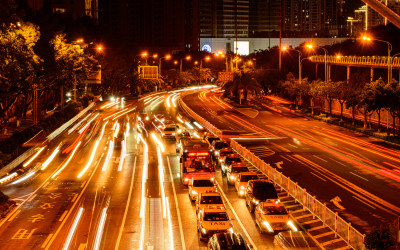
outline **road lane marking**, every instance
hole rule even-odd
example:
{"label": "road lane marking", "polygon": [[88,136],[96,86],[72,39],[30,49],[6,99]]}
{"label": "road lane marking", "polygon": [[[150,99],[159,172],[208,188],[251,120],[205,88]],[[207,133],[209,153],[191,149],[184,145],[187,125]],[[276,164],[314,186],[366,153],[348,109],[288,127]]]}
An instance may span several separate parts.
{"label": "road lane marking", "polygon": [[219,185],[217,181],[217,187],[219,188],[220,192],[223,196],[225,201],[227,201],[227,203],[229,206],[235,217],[242,229],[250,243],[253,247],[253,249],[257,250],[257,248],[255,244],[252,240],[250,236],[245,228],[237,214],[234,209],[232,205],[226,196],[220,185]]}
{"label": "road lane marking", "polygon": [[71,201],[73,203],[76,199],[78,195],[78,193],[76,193]]}
{"label": "road lane marking", "polygon": [[181,220],[180,211],[178,204],[178,200],[177,198],[176,191],[172,174],[172,172],[170,164],[169,157],[167,157],[167,160],[169,171],[172,187],[174,196],[176,210],[177,212],[178,221],[180,232],[182,248],[184,250],[186,250],[185,242],[184,237],[183,229]]}
{"label": "road lane marking", "polygon": [[320,179],[326,182],[327,180],[312,172],[310,172],[311,174]]}
{"label": "road lane marking", "polygon": [[29,233],[27,229],[20,228],[22,229],[20,229],[13,235],[11,239],[29,239],[32,235],[37,229],[37,228],[32,229]]}
{"label": "road lane marking", "polygon": [[8,221],[10,222],[14,220],[13,219],[22,211],[20,210],[19,210],[15,213],[13,213],[15,214],[11,216]]}
{"label": "road lane marking", "polygon": [[41,248],[44,248],[47,244],[49,240],[50,240],[53,235],[52,233],[48,235],[48,236],[42,245]]}
{"label": "road lane marking", "polygon": [[350,172],[351,174],[356,176],[367,181],[369,181],[369,180],[359,175],[352,172]]}
{"label": "road lane marking", "polygon": [[80,188],[84,188],[83,187],[86,183],[86,181],[84,181],[80,187]]}
{"label": "road lane marking", "polygon": [[290,162],[291,162],[293,161],[288,158],[284,156],[282,156],[280,157]]}
{"label": "road lane marking", "polygon": [[43,187],[44,188],[48,187],[46,186],[49,185],[49,182],[46,182]]}
{"label": "road lane marking", "polygon": [[28,202],[32,201],[37,195],[38,194],[35,194],[31,196],[27,201]]}
{"label": "road lane marking", "polygon": [[99,162],[95,167],[94,171],[91,174],[88,180],[88,181],[84,182],[86,183],[85,187],[84,187],[76,200],[67,214],[65,218],[61,223],[61,224],[54,234],[52,238],[49,241],[47,246],[45,245],[44,247],[42,244],[42,248],[47,247],[44,249],[48,250],[55,239],[61,230],[68,218],[71,214],[77,204],[77,203],[82,196],[89,184],[97,169],[100,162],[100,159]]}
{"label": "road lane marking", "polygon": [[135,157],[132,176],[130,186],[129,195],[128,193],[128,198],[125,209],[122,222],[121,221],[121,226],[119,232],[115,247],[116,250],[118,250],[120,242],[122,235],[123,229],[125,225],[125,223],[130,202],[132,195],[133,185],[135,173],[137,157],[135,155]]}
{"label": "road lane marking", "polygon": [[88,244],[84,243],[81,243],[78,248],[78,250],[85,250],[86,249],[86,245]]}
{"label": "road lane marking", "polygon": [[325,162],[329,162],[328,161],[322,158],[315,155],[313,155],[314,157],[321,160]]}
{"label": "road lane marking", "polygon": [[62,215],[59,220],[60,222],[63,221],[63,220],[66,215],[68,211],[69,210],[65,210],[63,214]]}

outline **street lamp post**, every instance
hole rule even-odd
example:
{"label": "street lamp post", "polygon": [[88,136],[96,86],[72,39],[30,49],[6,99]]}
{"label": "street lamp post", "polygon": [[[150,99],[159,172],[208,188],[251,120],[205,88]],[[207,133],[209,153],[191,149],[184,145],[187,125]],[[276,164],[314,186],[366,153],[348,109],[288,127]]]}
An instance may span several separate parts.
{"label": "street lamp post", "polygon": [[392,69],[391,58],[392,44],[387,41],[378,39],[374,39],[370,37],[366,36],[363,36],[362,39],[363,41],[367,41],[368,42],[372,40],[380,42],[386,43],[388,47],[388,62],[387,60],[388,68],[388,82],[390,83],[392,79]]}
{"label": "street lamp post", "polygon": [[285,51],[290,50],[288,49],[298,52],[298,57],[299,73],[299,84],[301,84],[301,78],[302,80],[301,73],[302,69],[301,64],[302,60],[301,59],[302,54],[300,50],[289,48],[285,46],[283,46],[281,50],[284,52]]}
{"label": "street lamp post", "polygon": [[[325,77],[325,83],[329,82],[328,81],[328,74],[327,69],[328,71],[327,62],[327,53],[328,53],[326,49],[320,46],[317,46],[315,47],[320,48],[324,50],[324,60],[325,64],[324,62],[325,70],[324,69]],[[306,44],[306,47],[309,49],[313,49],[314,46],[311,44]]]}
{"label": "street lamp post", "polygon": [[172,56],[168,54],[164,57],[160,57],[159,60],[159,72],[161,76],[161,74],[162,70],[161,72],[162,66],[162,59],[169,60],[171,57]]}
{"label": "street lamp post", "polygon": [[[209,61],[211,59],[208,55],[206,58],[205,56],[204,60]],[[200,69],[202,69],[202,66],[203,58],[201,59],[200,60]]]}
{"label": "street lamp post", "polygon": [[[182,73],[182,62],[183,58],[181,58],[180,61],[180,73]],[[191,56],[187,56],[184,58],[188,61],[191,60]]]}

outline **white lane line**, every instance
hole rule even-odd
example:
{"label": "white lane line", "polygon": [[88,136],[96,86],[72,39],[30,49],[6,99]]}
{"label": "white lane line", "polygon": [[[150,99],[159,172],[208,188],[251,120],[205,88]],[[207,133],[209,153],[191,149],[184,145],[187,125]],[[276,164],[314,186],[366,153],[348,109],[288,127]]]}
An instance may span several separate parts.
{"label": "white lane line", "polygon": [[312,172],[310,172],[311,174],[320,179],[326,182],[327,180]]}
{"label": "white lane line", "polygon": [[28,202],[32,201],[37,195],[38,194],[34,194],[34,195],[30,197],[27,201]]}
{"label": "white lane line", "polygon": [[366,181],[370,181],[369,180],[359,175],[352,172],[349,172],[352,174]]}
{"label": "white lane line", "polygon": [[167,157],[167,160],[169,171],[172,187],[174,196],[176,210],[177,212],[178,222],[180,231],[182,250],[186,250],[185,242],[184,237],[183,229],[181,220],[180,211],[178,204],[178,201],[175,187],[170,164],[169,157]]}
{"label": "white lane line", "polygon": [[85,180],[80,187],[81,188],[83,188],[86,182]]}
{"label": "white lane line", "polygon": [[135,155],[132,177],[131,179],[130,188],[126,205],[124,213],[123,218],[119,232],[115,247],[116,250],[118,250],[120,242],[122,235],[123,230],[125,223],[130,202],[132,195],[133,185],[135,173],[136,165],[136,161],[137,159]]}
{"label": "white lane line", "polygon": [[78,193],[76,193],[71,201],[73,203],[76,199],[78,197]]}
{"label": "white lane line", "polygon": [[315,155],[313,155],[314,157],[325,162],[329,162],[328,161],[322,158]]}
{"label": "white lane line", "polygon": [[354,198],[368,206],[375,210],[377,208],[367,203],[359,198],[355,196],[351,196]]}
{"label": "white lane line", "polygon": [[282,158],[290,162],[292,162],[292,160],[290,160],[290,159],[286,157],[281,155]]}
{"label": "white lane line", "polygon": [[59,221],[63,221],[63,220],[66,215],[68,211],[69,210],[65,210],[61,217],[60,217]]}
{"label": "white lane line", "polygon": [[245,228],[237,214],[234,209],[232,205],[226,196],[224,192],[218,183],[217,181],[217,185],[220,191],[220,192],[223,196],[225,201],[227,201],[227,205],[228,204],[236,219],[241,227],[243,231],[250,243],[253,247],[253,249],[257,250],[257,248],[255,244],[252,240],[250,236]]}

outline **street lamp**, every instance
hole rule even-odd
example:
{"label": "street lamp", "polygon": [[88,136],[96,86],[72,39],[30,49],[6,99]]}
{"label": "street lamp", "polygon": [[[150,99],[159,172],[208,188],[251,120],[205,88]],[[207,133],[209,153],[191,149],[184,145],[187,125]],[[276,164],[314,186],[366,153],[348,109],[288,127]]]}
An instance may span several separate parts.
{"label": "street lamp", "polygon": [[[206,58],[205,56],[204,60],[209,61],[211,59],[208,55]],[[201,59],[200,60],[200,69],[202,69],[202,66],[203,58]]]}
{"label": "street lamp", "polygon": [[[218,52],[214,54],[217,58],[218,57],[225,58],[226,70],[226,72],[229,72],[228,59],[228,55],[223,54],[223,52],[222,51],[218,51]],[[232,63],[232,58],[230,58],[231,60]]]}
{"label": "street lamp", "polygon": [[301,78],[302,80],[301,75],[302,68],[301,65],[301,58],[302,54],[300,50],[289,48],[285,46],[283,46],[281,50],[283,51],[281,52],[285,52],[290,49],[290,50],[294,50],[294,51],[298,52],[298,57],[299,73],[299,86],[301,83]]}
{"label": "street lamp", "polygon": [[389,42],[384,40],[374,39],[368,36],[364,35],[361,39],[362,41],[369,42],[373,40],[376,41],[386,43],[388,47],[388,81],[390,84],[392,77],[392,73],[391,56],[392,46]]}
{"label": "street lamp", "polygon": [[[183,58],[181,58],[180,61],[180,73],[182,73],[182,62]],[[191,56],[189,55],[184,58],[188,61],[191,60]]]}
{"label": "street lamp", "polygon": [[238,62],[239,62],[243,59],[240,59],[237,55],[233,60],[235,63],[235,68],[238,69]]}
{"label": "street lamp", "polygon": [[162,62],[161,64],[162,59],[168,60],[172,57],[170,56],[172,55],[168,54],[164,57],[160,57],[159,60],[159,71],[161,76],[161,70]]}
{"label": "street lamp", "polygon": [[[315,47],[320,48],[324,50],[324,54],[325,70],[324,69],[325,77],[325,83],[329,82],[328,81],[328,75],[327,68],[328,70],[327,65],[327,53],[328,53],[326,49],[320,46],[315,46]],[[309,43],[304,46],[310,50],[312,50],[314,48],[314,45],[310,43]]]}

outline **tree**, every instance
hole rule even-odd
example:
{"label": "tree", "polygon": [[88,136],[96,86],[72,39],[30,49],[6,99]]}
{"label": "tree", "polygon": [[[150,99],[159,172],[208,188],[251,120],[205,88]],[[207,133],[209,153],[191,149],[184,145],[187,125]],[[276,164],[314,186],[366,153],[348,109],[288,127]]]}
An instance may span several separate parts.
{"label": "tree", "polygon": [[380,229],[376,229],[369,233],[365,238],[364,243],[366,248],[373,250],[371,249],[383,250],[388,249],[392,246],[394,246],[394,240],[389,230],[390,229],[380,227]]}
{"label": "tree", "polygon": [[[340,106],[340,120],[343,121],[343,113],[344,105],[346,102],[346,101],[351,99],[353,95],[356,88],[354,88],[351,84],[346,82],[347,81],[340,81],[339,83],[338,81],[336,92],[336,97],[339,102]],[[354,118],[354,113],[356,112],[353,112],[353,120]],[[356,110],[354,109],[353,109],[354,111]]]}
{"label": "tree", "polygon": [[87,78],[97,64],[97,60],[91,55],[85,52],[84,48],[78,43],[68,43],[65,38],[66,34],[62,33],[60,34],[56,34],[50,42],[54,50],[54,55],[56,64],[57,72],[56,78],[61,90],[61,107],[63,107],[63,92],[64,88],[75,88],[78,83]]}
{"label": "tree", "polygon": [[372,112],[376,112],[378,116],[378,130],[380,133],[381,112],[382,108],[385,108],[386,91],[385,88],[386,83],[380,78],[377,80],[366,84],[365,89],[367,90],[365,100],[366,106],[368,111]]}
{"label": "tree", "polygon": [[[0,58],[3,58],[0,61],[0,117],[3,119],[8,119],[6,116],[10,117],[10,115],[25,116],[21,113],[26,112],[29,103],[29,98],[32,98],[33,88],[34,83],[38,83],[37,78],[38,73],[42,70],[42,59],[34,52],[34,47],[39,39],[40,35],[38,27],[31,23],[20,23],[16,25],[3,26],[0,30]],[[17,101],[21,108],[15,108]],[[9,112],[12,107],[14,112]]]}
{"label": "tree", "polygon": [[320,86],[324,83],[319,79],[311,82],[310,86],[309,91],[311,98],[311,102],[312,114],[314,114],[315,102],[316,98],[321,96],[321,88]]}
{"label": "tree", "polygon": [[248,91],[253,91],[256,93],[258,93],[262,91],[262,87],[258,82],[255,77],[255,75],[254,71],[247,71],[241,70],[243,71],[238,71],[234,76],[234,80],[231,82],[229,82],[222,87],[225,91],[225,92],[230,94],[230,96],[236,98],[236,99],[240,99],[241,92],[243,92],[243,97],[245,105],[247,102]]}
{"label": "tree", "polygon": [[[386,84],[385,89],[385,101],[386,101],[385,105],[386,107],[389,111],[392,117],[392,124],[393,134],[395,137],[395,118],[400,116],[400,87],[397,81],[394,80],[390,83]],[[400,137],[400,132],[399,135]]]}

